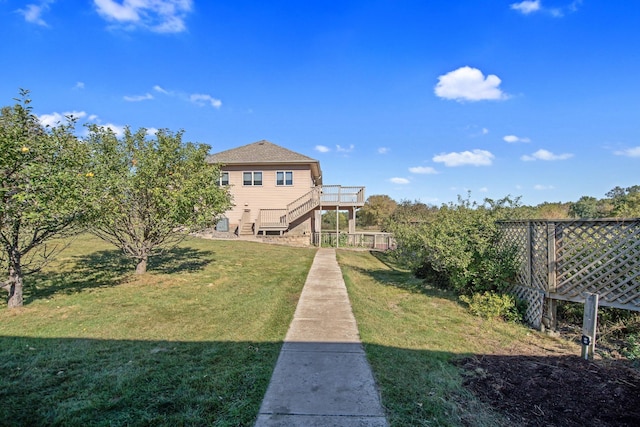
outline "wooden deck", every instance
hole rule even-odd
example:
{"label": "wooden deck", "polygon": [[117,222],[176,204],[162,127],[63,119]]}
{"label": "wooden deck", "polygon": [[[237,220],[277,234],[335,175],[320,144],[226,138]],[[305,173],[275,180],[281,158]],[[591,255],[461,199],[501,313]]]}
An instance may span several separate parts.
{"label": "wooden deck", "polygon": [[287,231],[292,223],[313,211],[317,210],[356,209],[363,206],[365,202],[365,187],[357,186],[324,185],[312,188],[308,193],[287,205],[286,208],[278,209],[261,209],[254,227],[254,232],[256,236],[261,232],[265,234],[270,231],[275,231],[281,234]]}

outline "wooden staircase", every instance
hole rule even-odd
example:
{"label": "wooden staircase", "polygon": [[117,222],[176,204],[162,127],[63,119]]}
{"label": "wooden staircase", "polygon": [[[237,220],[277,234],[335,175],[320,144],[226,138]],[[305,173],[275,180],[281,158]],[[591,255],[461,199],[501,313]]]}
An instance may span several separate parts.
{"label": "wooden staircase", "polygon": [[251,221],[250,214],[250,209],[245,209],[242,216],[239,227],[238,232],[238,236],[248,236],[254,234],[254,225]]}

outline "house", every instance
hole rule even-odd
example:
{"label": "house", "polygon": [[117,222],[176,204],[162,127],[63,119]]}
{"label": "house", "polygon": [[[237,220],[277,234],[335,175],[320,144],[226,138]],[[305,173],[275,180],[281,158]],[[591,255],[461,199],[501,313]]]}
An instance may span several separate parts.
{"label": "house", "polygon": [[210,155],[207,159],[208,164],[221,164],[220,185],[229,186],[233,199],[234,206],[225,213],[230,230],[240,235],[261,235],[274,234],[309,235],[321,232],[321,213],[325,210],[349,211],[349,233],[355,232],[355,211],[365,203],[364,187],[345,187],[338,185],[324,185],[322,173],[319,161],[264,140],[254,143]]}

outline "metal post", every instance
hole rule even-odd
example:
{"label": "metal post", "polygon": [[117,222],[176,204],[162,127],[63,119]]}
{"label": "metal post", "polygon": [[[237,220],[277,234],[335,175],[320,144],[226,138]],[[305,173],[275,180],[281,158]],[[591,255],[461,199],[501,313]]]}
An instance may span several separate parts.
{"label": "metal post", "polygon": [[598,294],[590,293],[585,293],[585,300],[583,322],[582,349],[582,357],[586,360],[593,359],[594,355],[597,324],[597,312],[599,296]]}

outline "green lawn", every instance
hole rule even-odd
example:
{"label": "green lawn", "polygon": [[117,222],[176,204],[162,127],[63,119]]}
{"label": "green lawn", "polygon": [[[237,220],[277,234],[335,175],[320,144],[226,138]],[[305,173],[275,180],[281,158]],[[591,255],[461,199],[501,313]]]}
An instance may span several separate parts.
{"label": "green lawn", "polygon": [[28,278],[25,308],[0,311],[0,425],[82,425],[95,426],[182,425],[244,426],[254,422],[314,254],[315,250],[243,242],[188,239],[179,247],[151,263],[149,274],[139,277],[131,274],[133,266],[114,249],[89,236],[80,236],[56,261],[40,274]]}
{"label": "green lawn", "polygon": [[490,321],[471,316],[452,294],[426,286],[408,272],[394,266],[388,256],[381,254],[374,256],[369,253],[340,250],[338,256],[366,352],[381,392],[383,402],[392,426],[432,426],[479,425],[494,426],[509,423],[480,403],[462,387],[462,373],[450,362],[456,358],[475,353],[483,354],[505,351],[517,343],[548,344],[553,340],[523,326],[496,321]]}
{"label": "green lawn", "polygon": [[[56,425],[63,426],[167,426],[172,425],[251,426],[255,419],[312,260],[316,250],[245,242],[189,239],[169,253],[151,262],[149,274],[133,276],[133,265],[112,248],[89,236],[81,236],[52,264],[39,274],[28,278],[25,308],[13,310],[0,309],[0,424],[10,426]],[[341,250],[337,251],[365,348],[379,385],[390,422],[394,426],[445,425],[500,425],[503,421],[463,390],[461,373],[450,361],[468,353],[488,353],[520,342],[546,339],[522,326],[486,321],[470,316],[451,294],[426,287],[409,273],[393,266],[385,255]]]}

